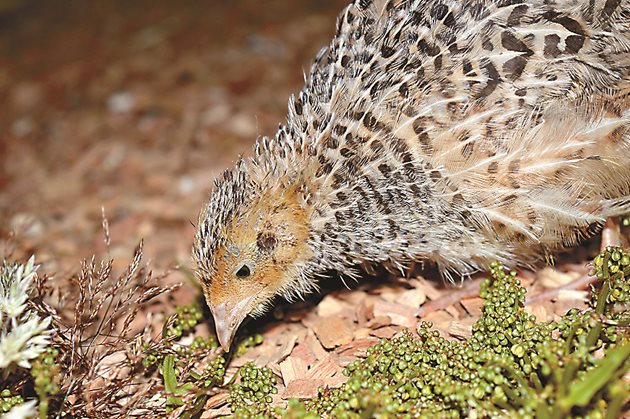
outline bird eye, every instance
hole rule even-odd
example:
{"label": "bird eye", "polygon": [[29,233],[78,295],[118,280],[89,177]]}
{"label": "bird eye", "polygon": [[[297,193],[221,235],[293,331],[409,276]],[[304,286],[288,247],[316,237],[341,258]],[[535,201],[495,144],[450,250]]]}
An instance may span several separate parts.
{"label": "bird eye", "polygon": [[246,264],[244,264],[236,271],[235,275],[240,278],[244,278],[249,276],[251,275],[251,271],[250,267]]}

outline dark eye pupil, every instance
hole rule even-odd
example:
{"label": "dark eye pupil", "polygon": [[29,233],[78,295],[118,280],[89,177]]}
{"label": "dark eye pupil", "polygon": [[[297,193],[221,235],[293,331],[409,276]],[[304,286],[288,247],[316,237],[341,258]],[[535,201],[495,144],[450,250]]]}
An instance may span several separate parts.
{"label": "dark eye pupil", "polygon": [[246,265],[242,265],[236,273],[236,276],[241,278],[250,276],[251,272],[249,267]]}

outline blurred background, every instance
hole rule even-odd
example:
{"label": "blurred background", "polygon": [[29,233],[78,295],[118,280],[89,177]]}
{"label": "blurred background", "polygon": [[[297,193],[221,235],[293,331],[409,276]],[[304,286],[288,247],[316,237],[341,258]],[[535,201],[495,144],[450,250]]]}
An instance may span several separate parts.
{"label": "blurred background", "polygon": [[[20,232],[12,243],[15,258],[35,254],[45,272],[63,275],[77,271],[80,259],[92,256],[112,257],[116,266],[125,267],[138,240],[145,238],[145,253],[158,270],[178,264],[190,266],[190,247],[199,210],[212,187],[213,179],[234,162],[239,153],[249,153],[257,136],[275,134],[278,123],[285,121],[288,95],[299,92],[314,56],[333,36],[336,16],[346,4],[347,0],[256,0],[168,1],[0,0],[0,233],[4,247],[12,230]],[[107,255],[101,225],[101,206],[110,222],[111,246]]]}

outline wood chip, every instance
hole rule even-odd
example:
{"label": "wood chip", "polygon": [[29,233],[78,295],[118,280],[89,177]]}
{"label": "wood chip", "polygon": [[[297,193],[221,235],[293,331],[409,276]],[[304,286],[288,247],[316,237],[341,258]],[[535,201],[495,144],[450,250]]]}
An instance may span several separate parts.
{"label": "wood chip", "polygon": [[416,323],[415,312],[416,314],[416,308],[400,304],[390,302],[379,299],[374,304],[374,313],[375,317],[388,315],[391,320],[391,324],[402,326],[409,328],[413,328]]}
{"label": "wood chip", "polygon": [[324,348],[331,349],[341,345],[346,344],[352,341],[353,331],[353,324],[350,320],[333,316],[317,318],[312,325],[312,329]]}
{"label": "wood chip", "polygon": [[331,378],[338,374],[343,374],[343,368],[339,364],[336,355],[330,354],[325,358],[319,361],[310,368],[305,378],[312,379],[321,379],[328,383],[329,383]]}
{"label": "wood chip", "polygon": [[280,367],[278,363],[274,362],[269,362],[266,366],[271,369],[273,373],[277,376],[281,377],[282,376],[282,372]]}
{"label": "wood chip", "polygon": [[427,321],[433,323],[433,326],[444,335],[446,335],[451,324],[454,318],[446,312],[441,310],[440,311],[436,311],[429,313],[425,316],[424,316],[422,320]]}
{"label": "wood chip", "polygon": [[298,334],[292,334],[294,335],[289,335],[288,339],[283,343],[281,347],[280,346],[276,352],[277,354],[277,362],[280,362],[290,355],[294,348],[298,339]]}
{"label": "wood chip", "polygon": [[449,335],[455,337],[459,339],[469,339],[472,335],[472,327],[475,322],[478,319],[474,317],[470,317],[468,318],[451,322],[448,331]]}
{"label": "wood chip", "polygon": [[364,339],[370,336],[370,333],[371,329],[367,328],[361,328],[354,330],[353,337],[354,340],[359,340]]}
{"label": "wood chip", "polygon": [[290,356],[282,362],[279,365],[283,381],[287,387],[294,381],[297,379],[300,379],[306,376],[307,372],[307,365],[300,357]]}
{"label": "wood chip", "polygon": [[443,293],[435,287],[435,284],[423,278],[420,278],[414,281],[413,281],[417,288],[421,289],[429,300],[435,300],[439,298]]}
{"label": "wood chip", "polygon": [[530,314],[535,315],[537,322],[546,322],[554,320],[554,306],[551,302],[547,301],[541,301],[534,304],[525,306],[525,311]]}
{"label": "wood chip", "polygon": [[397,303],[412,307],[416,309],[426,301],[426,295],[423,290],[418,288],[419,289],[413,289],[405,291],[401,293],[400,298],[396,301]]}
{"label": "wood chip", "polygon": [[325,317],[336,315],[338,315],[344,310],[348,311],[348,310],[352,311],[352,306],[346,302],[341,300],[337,298],[333,295],[326,295],[317,306],[317,312],[318,316]]}
{"label": "wood chip", "polygon": [[209,398],[207,402],[206,401],[205,409],[211,409],[219,407],[227,403],[227,402],[229,395],[227,392],[223,392],[215,395]]}
{"label": "wood chip", "polygon": [[305,340],[305,343],[309,348],[314,355],[315,355],[316,359],[323,359],[329,354],[317,338],[312,330],[309,330]]}
{"label": "wood chip", "polygon": [[573,308],[577,308],[581,310],[587,309],[587,299],[588,293],[585,291],[579,291],[575,290],[572,292],[568,292],[571,290],[562,290],[559,294],[558,299],[553,303],[554,309],[554,313],[560,315],[564,315],[568,311]]}
{"label": "wood chip", "polygon": [[204,411],[201,416],[202,419],[208,419],[215,418],[224,417],[228,416],[232,414],[230,406],[227,405],[217,409],[209,409]]}
{"label": "wood chip", "polygon": [[542,285],[546,288],[557,288],[567,284],[579,278],[581,274],[577,272],[562,272],[550,267],[546,267],[536,273],[536,280]]}
{"label": "wood chip", "polygon": [[306,342],[304,342],[297,346],[296,346],[291,354],[291,357],[298,357],[303,360],[305,364],[310,365],[314,363],[319,357],[314,353]]}
{"label": "wood chip", "polygon": [[588,300],[588,296],[589,292],[581,290],[573,290],[565,289],[567,290],[561,289],[563,290],[559,290],[557,300],[562,300],[579,301],[583,302]]}
{"label": "wood chip", "polygon": [[481,315],[483,306],[483,299],[477,297],[472,298],[466,298],[461,301],[462,306],[464,307],[468,314],[474,317],[478,317]]}
{"label": "wood chip", "polygon": [[399,326],[389,326],[374,330],[370,333],[374,336],[380,338],[390,338],[397,334],[399,332],[403,330],[404,330],[404,328]]}
{"label": "wood chip", "polygon": [[325,384],[324,380],[318,379],[298,379],[293,381],[288,385],[286,391],[282,394],[282,398],[286,400],[291,398],[306,399],[311,398],[317,395],[318,389],[320,387],[324,387]]}
{"label": "wood chip", "polygon": [[367,323],[366,326],[367,327],[371,329],[376,329],[381,327],[388,326],[392,324],[392,322],[391,318],[387,315],[382,315],[380,316],[376,316]]}
{"label": "wood chip", "polygon": [[384,286],[379,289],[379,293],[380,299],[390,303],[396,303],[400,298],[402,291],[402,290],[395,288],[391,288]]}
{"label": "wood chip", "polygon": [[340,300],[347,301],[352,307],[356,306],[362,302],[369,294],[364,291],[358,290],[354,290],[351,292],[345,292],[337,296]]}
{"label": "wood chip", "polygon": [[367,322],[371,320],[374,316],[373,307],[373,300],[365,298],[355,307],[355,314],[359,327],[365,326]]}
{"label": "wood chip", "polygon": [[355,357],[361,357],[365,356],[368,348],[378,343],[378,338],[372,337],[367,337],[369,338],[354,341],[346,345],[341,346],[335,350],[337,354],[346,356]]}

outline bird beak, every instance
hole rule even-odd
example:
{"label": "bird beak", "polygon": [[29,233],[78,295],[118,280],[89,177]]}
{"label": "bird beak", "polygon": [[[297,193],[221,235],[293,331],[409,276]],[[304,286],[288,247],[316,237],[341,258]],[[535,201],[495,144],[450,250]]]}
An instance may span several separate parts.
{"label": "bird beak", "polygon": [[249,304],[252,298],[251,297],[241,301],[232,307],[228,306],[226,302],[210,307],[214,318],[217,337],[221,346],[225,352],[229,351],[232,342],[236,331],[244,319],[249,313]]}

